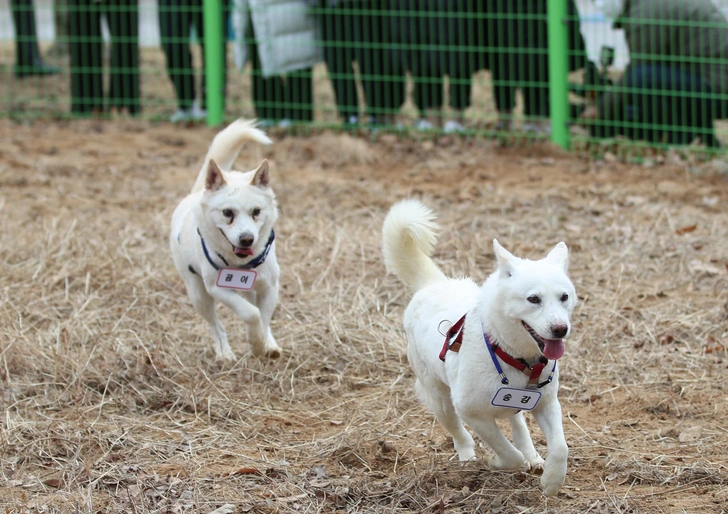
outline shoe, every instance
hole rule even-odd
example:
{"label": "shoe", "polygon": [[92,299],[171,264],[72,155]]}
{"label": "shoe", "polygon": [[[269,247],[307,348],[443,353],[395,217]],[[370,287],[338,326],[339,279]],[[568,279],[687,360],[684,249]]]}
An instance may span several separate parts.
{"label": "shoe", "polygon": [[429,120],[420,118],[416,121],[414,125],[415,129],[419,131],[429,131],[434,130],[434,126]]}
{"label": "shoe", "polygon": [[465,127],[460,123],[456,121],[447,121],[444,125],[443,130],[445,134],[461,133],[461,134],[466,132]]}
{"label": "shoe", "polygon": [[200,108],[198,102],[194,101],[188,109],[178,109],[170,118],[170,122],[175,123],[190,121],[202,121],[207,118],[207,114],[206,110]]}
{"label": "shoe", "polygon": [[549,135],[551,131],[550,121],[545,121],[543,122],[524,122],[522,125],[522,131],[531,133]]}
{"label": "shoe", "polygon": [[59,74],[61,71],[60,67],[47,64],[41,59],[37,57],[31,64],[25,65],[15,65],[14,72],[15,77],[20,79],[32,76],[50,76]]}

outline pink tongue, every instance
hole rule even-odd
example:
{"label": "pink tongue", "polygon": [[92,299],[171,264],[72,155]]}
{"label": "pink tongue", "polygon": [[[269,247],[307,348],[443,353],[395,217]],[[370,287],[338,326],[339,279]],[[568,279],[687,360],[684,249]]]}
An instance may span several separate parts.
{"label": "pink tongue", "polygon": [[543,353],[545,357],[550,360],[557,360],[564,354],[565,350],[565,345],[561,339],[544,339],[544,348]]}
{"label": "pink tongue", "polygon": [[248,256],[253,254],[253,252],[251,248],[245,248],[235,247],[234,249],[234,253],[239,256]]}

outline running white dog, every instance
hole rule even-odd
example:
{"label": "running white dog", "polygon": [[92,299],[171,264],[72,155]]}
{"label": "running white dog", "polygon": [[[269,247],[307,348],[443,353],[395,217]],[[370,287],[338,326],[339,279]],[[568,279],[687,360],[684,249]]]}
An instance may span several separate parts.
{"label": "running white dog", "polygon": [[[570,333],[570,315],[576,302],[575,288],[567,276],[568,248],[561,242],[541,261],[518,259],[493,240],[498,267],[480,287],[471,279],[448,279],[430,258],[436,243],[438,227],[430,210],[419,201],[405,200],[394,205],[385,219],[383,230],[383,253],[387,268],[415,291],[403,317],[408,343],[408,359],[417,377],[415,387],[420,397],[452,437],[460,461],[475,459],[474,440],[462,424],[467,424],[496,454],[487,460],[491,469],[543,468],[541,483],[545,495],[555,495],[565,480],[568,450],[563,431],[558,393],[558,371],[555,361],[565,353],[562,339]],[[522,411],[531,409],[546,438],[548,454],[545,463],[535,449]],[[509,418],[515,447],[502,433],[496,423],[496,418]]]}
{"label": "running white dog", "polygon": [[174,262],[185,283],[188,294],[196,311],[210,324],[217,359],[236,359],[228,342],[226,332],[215,313],[216,299],[231,309],[246,323],[254,355],[265,355],[271,358],[279,358],[281,351],[270,330],[270,321],[278,300],[279,268],[276,258],[273,228],[278,216],[275,196],[269,184],[270,180],[268,164],[265,159],[256,170],[247,172],[229,171],[238,155],[244,141],[251,140],[267,145],[272,142],[263,132],[255,127],[255,122],[240,119],[232,123],[214,138],[192,191],[177,207],[172,218],[170,242]]}

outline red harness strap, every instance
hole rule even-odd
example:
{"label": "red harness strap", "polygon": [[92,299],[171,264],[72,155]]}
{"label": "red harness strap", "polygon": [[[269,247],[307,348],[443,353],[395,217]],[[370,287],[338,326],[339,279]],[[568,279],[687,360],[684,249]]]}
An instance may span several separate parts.
{"label": "red harness strap", "polygon": [[500,346],[494,343],[493,348],[494,352],[507,364],[529,376],[529,385],[538,383],[539,378],[548,361],[543,355],[540,359],[539,362],[531,366],[523,359],[516,359],[503,350]]}
{"label": "red harness strap", "polygon": [[[537,385],[541,374],[548,362],[548,359],[542,355],[538,362],[532,366],[522,359],[517,359],[513,357],[496,344],[491,346],[495,353],[503,362],[529,376],[529,385]],[[439,359],[444,362],[447,351],[459,352],[462,343],[466,314],[448,329],[442,349],[439,355]]]}
{"label": "red harness strap", "polygon": [[450,327],[446,334],[444,344],[439,356],[440,360],[444,362],[446,354],[448,350],[457,353],[461,347],[463,335],[463,328],[466,316],[466,314]]}

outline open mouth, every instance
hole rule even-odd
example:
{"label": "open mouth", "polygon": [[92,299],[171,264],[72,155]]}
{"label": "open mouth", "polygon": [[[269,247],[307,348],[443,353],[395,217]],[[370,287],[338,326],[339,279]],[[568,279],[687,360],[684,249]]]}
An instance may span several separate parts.
{"label": "open mouth", "polygon": [[249,247],[245,248],[239,247],[233,245],[233,250],[234,254],[238,257],[245,257],[252,256],[253,252],[252,248]]}
{"label": "open mouth", "polygon": [[541,337],[534,329],[525,322],[521,321],[524,327],[535,341],[541,351],[547,359],[552,360],[558,359],[565,353],[565,346],[562,339],[549,339]]}
{"label": "open mouth", "polygon": [[252,247],[239,247],[231,243],[230,240],[221,228],[220,231],[228,242],[230,243],[234,254],[238,257],[242,258],[251,256],[253,255],[253,251]]}

